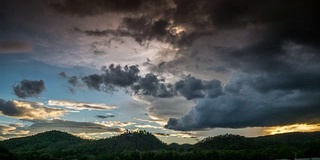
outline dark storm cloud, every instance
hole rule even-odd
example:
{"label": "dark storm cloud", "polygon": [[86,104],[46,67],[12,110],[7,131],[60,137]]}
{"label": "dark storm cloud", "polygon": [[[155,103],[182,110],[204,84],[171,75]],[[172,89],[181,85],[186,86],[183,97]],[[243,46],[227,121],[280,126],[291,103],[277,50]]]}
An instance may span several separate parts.
{"label": "dark storm cloud", "polygon": [[[161,79],[156,75],[152,73],[149,73],[144,76],[138,76],[139,70],[138,66],[129,66],[121,67],[120,65],[116,66],[112,64],[108,68],[103,66],[102,71],[105,73],[99,74],[94,74],[82,77],[82,81],[91,89],[107,91],[114,91],[116,87],[124,88],[129,87],[135,94],[140,95],[157,97],[162,98],[167,98],[177,96],[177,93],[189,100],[197,98],[203,98],[206,96],[210,98],[214,98],[222,94],[222,86],[220,81],[216,80],[206,81],[198,79],[190,75],[186,76],[184,79],[179,81],[174,84],[167,83],[164,78]],[[75,76],[75,80],[77,80]]]}
{"label": "dark storm cloud", "polygon": [[319,71],[309,72],[303,72],[293,71],[295,72],[279,73],[270,73],[267,75],[259,75],[243,77],[242,79],[237,81],[236,83],[232,84],[226,86],[225,89],[231,92],[239,92],[243,86],[249,86],[253,88],[257,91],[261,93],[265,93],[275,91],[275,90],[282,91],[288,91],[297,90],[303,92],[307,92],[318,91],[320,88],[319,82],[320,78],[320,73]]}
{"label": "dark storm cloud", "polygon": [[[117,29],[95,30],[83,30],[79,28],[74,28],[73,31],[83,33],[89,36],[104,36],[125,37],[133,37],[136,41],[137,43],[142,44],[147,41],[149,41],[155,39],[162,41],[169,42],[173,42],[177,38],[170,34],[170,30],[167,29],[170,25],[170,24],[167,19],[162,19],[158,20],[148,19],[148,17],[137,17],[139,18],[126,17],[125,19],[124,17],[122,24],[123,26]],[[181,42],[182,45],[186,42]]]}
{"label": "dark storm cloud", "polygon": [[[217,0],[212,1],[206,0],[195,1],[185,0],[174,0],[175,7],[170,7],[166,2],[159,2],[158,8],[161,9],[163,14],[157,14],[157,10],[148,10],[144,8],[134,7],[134,11],[126,10],[130,12],[129,16],[123,18],[121,28],[114,30],[109,29],[104,31],[96,30],[82,31],[86,34],[100,36],[104,35],[123,36],[131,36],[141,43],[149,40],[156,39],[167,42],[180,47],[190,46],[197,39],[208,36],[218,32],[239,29],[244,29],[250,27],[258,33],[251,34],[260,34],[263,36],[252,45],[240,49],[220,46],[215,46],[215,44],[209,44],[213,47],[220,47],[220,52],[224,52],[220,56],[221,59],[229,63],[230,67],[248,70],[252,69],[259,70],[275,70],[278,66],[282,67],[279,58],[285,54],[282,48],[284,43],[290,42],[318,48],[319,44],[318,38],[320,34],[319,29],[320,25],[317,19],[320,13],[318,10],[320,2],[312,0],[302,1],[296,0],[292,1],[284,0],[264,0],[260,1],[246,0],[240,0],[235,2],[232,0],[221,1]],[[188,30],[182,31],[179,35],[173,34],[176,26],[184,27],[188,25]],[[148,1],[139,1],[138,5],[151,3]],[[139,15],[141,11],[149,14],[145,14]],[[94,4],[102,3],[99,0]],[[251,66],[257,65],[256,68]],[[93,6],[92,10],[96,10]]]}
{"label": "dark storm cloud", "polygon": [[[224,47],[220,48],[222,60],[229,64],[233,68],[239,69],[246,72],[249,71],[263,71],[267,72],[290,68],[284,61],[283,56],[287,56],[283,46],[289,42],[314,48],[318,48],[319,42],[316,37],[319,37],[320,33],[318,29],[320,25],[316,18],[320,13],[318,9],[317,9],[320,5],[318,1],[311,0],[305,1],[300,1],[296,0],[292,1],[283,0],[279,1],[274,0],[268,1],[267,0],[259,1],[244,0],[235,2],[231,0],[219,1],[215,2],[211,11],[210,16],[214,26],[222,30],[226,30],[244,28],[250,26],[254,29],[261,28],[251,34],[261,34],[261,38],[251,45],[240,49]],[[315,56],[320,57],[317,53]]]}
{"label": "dark storm cloud", "polygon": [[[318,18],[320,14],[320,1],[312,0],[263,0],[259,1],[249,0],[201,0],[197,1],[185,0],[173,0],[171,5],[161,1],[156,5],[150,1],[140,1],[130,8],[120,7],[109,8],[101,5],[109,2],[100,0],[87,2],[69,0],[53,5],[56,10],[68,14],[86,16],[109,12],[125,13],[120,25],[117,29],[92,30],[76,28],[73,30],[91,36],[131,37],[141,44],[153,40],[157,40],[169,43],[180,50],[172,60],[161,59],[157,62],[148,61],[148,64],[153,64],[153,71],[178,73],[192,67],[194,73],[205,70],[232,76],[224,86],[219,80],[205,81],[193,76],[189,76],[179,81],[171,86],[160,80],[153,74],[148,74],[144,77],[138,76],[129,83],[118,83],[118,80],[109,80],[105,82],[105,74],[108,78],[110,73],[83,77],[83,81],[91,88],[99,90],[102,85],[109,85],[131,87],[136,94],[149,95],[161,97],[168,97],[178,94],[189,100],[197,98],[197,103],[193,109],[183,117],[176,119],[170,119],[166,127],[171,129],[182,130],[197,130],[207,128],[224,127],[237,128],[241,127],[268,126],[302,123],[314,123],[319,122],[319,84],[320,79],[319,68],[319,50],[320,24]],[[168,90],[171,96],[166,96]],[[73,5],[77,3],[82,5]]]}
{"label": "dark storm cloud", "polygon": [[63,0],[65,1],[55,2],[51,3],[51,7],[58,11],[62,13],[74,15],[79,16],[91,16],[103,13],[110,12],[132,12],[136,11],[140,9],[143,3],[150,3],[150,2],[154,3],[150,0],[98,0],[90,1],[82,0]]}
{"label": "dark storm cloud", "polygon": [[[207,12],[212,23],[216,28],[215,32],[226,32],[238,29],[239,30],[251,27],[250,35],[258,35],[259,38],[254,39],[253,43],[240,47],[217,45],[213,43],[210,44],[203,39],[203,43],[208,43],[211,48],[215,53],[213,58],[219,59],[223,66],[238,72],[233,74],[233,76],[223,88],[219,89],[221,92],[220,96],[213,98],[206,98],[200,99],[194,107],[184,116],[180,118],[171,118],[166,125],[167,128],[178,130],[197,130],[220,127],[225,128],[234,128],[285,125],[299,123],[316,123],[320,122],[319,116],[319,86],[316,82],[320,80],[318,63],[319,57],[319,50],[318,46],[319,42],[316,37],[319,37],[319,22],[315,19],[320,12],[316,8],[320,6],[319,1],[288,1],[284,0],[280,1],[257,1],[245,0],[235,1],[227,0],[225,1],[212,1],[212,5],[207,5],[210,9],[200,13]],[[202,57],[210,58],[210,54],[206,54]],[[186,89],[183,93],[188,96]],[[201,1],[206,4],[209,1]],[[201,88],[200,82],[199,86],[194,88]]]}
{"label": "dark storm cloud", "polygon": [[304,123],[311,124],[320,122],[319,113],[320,115],[320,110],[318,106],[320,105],[320,93],[318,87],[314,82],[320,79],[316,76],[311,76],[307,73],[304,78],[303,75],[289,75],[281,77],[275,77],[278,75],[252,76],[253,75],[240,76],[231,80],[224,88],[223,93],[214,98],[206,98],[199,100],[197,104],[184,116],[180,118],[171,118],[165,127],[170,129],[181,130],[200,130],[208,128],[218,128],[216,127],[229,128],[258,127],[285,125],[300,123]]}
{"label": "dark storm cloud", "polygon": [[192,75],[188,75],[186,78],[175,83],[175,89],[183,96],[188,100],[194,99],[197,98],[204,98],[206,95],[211,98],[214,98],[222,94],[222,89],[221,82],[217,80],[205,81],[201,80],[191,76]]}
{"label": "dark storm cloud", "polygon": [[129,87],[139,79],[138,72],[139,74],[139,70],[137,66],[127,66],[121,67],[120,65],[116,66],[112,64],[108,67],[103,67],[103,69],[102,69],[104,73],[100,74],[96,74],[85,76],[81,79],[89,88],[97,90],[100,90],[102,86],[100,85],[105,85],[102,87],[106,87],[107,91],[109,89],[114,89],[114,87]]}
{"label": "dark storm cloud", "polygon": [[[97,0],[89,1],[81,0],[77,1],[73,0],[64,0],[57,2],[52,2],[51,7],[57,11],[62,13],[81,16],[92,16],[108,12],[125,13],[125,17],[122,20],[122,29],[99,31],[101,30],[93,30],[83,31],[90,35],[101,35],[112,34],[120,36],[131,36],[135,37],[137,41],[143,41],[153,39],[153,38],[176,44],[182,44],[190,41],[187,45],[191,45],[194,40],[204,36],[208,36],[213,32],[218,32],[222,30],[229,30],[239,28],[244,28],[250,26],[256,28],[265,28],[262,32],[266,33],[267,38],[269,42],[273,42],[274,46],[280,46],[285,41],[292,41],[298,43],[309,45],[318,46],[319,43],[318,38],[320,33],[318,29],[320,24],[317,19],[320,13],[318,10],[320,2],[313,0],[302,1],[298,0],[288,1],[290,0],[263,0],[259,1],[249,0],[237,0],[239,1],[227,0],[223,1],[219,0],[201,0],[197,1],[187,0],[175,0],[171,1],[163,0],[158,1],[146,0],[135,0],[131,1],[123,0],[116,1],[110,0]],[[175,32],[174,26],[188,26],[189,30],[178,36],[169,33]]]}
{"label": "dark storm cloud", "polygon": [[279,0],[281,1],[271,0],[256,1],[250,0],[243,0],[235,2],[231,0],[225,1],[219,1],[213,5],[211,16],[214,25],[222,28],[233,27],[242,27],[247,25],[251,23],[261,25],[267,25],[268,28],[273,31],[272,33],[275,38],[280,38],[283,40],[292,40],[301,43],[305,42],[309,44],[312,43],[318,44],[319,43],[316,37],[319,35],[319,23],[316,18],[320,13],[318,9],[320,2],[313,0],[302,1],[296,0],[292,1],[286,0]]}
{"label": "dark storm cloud", "polygon": [[3,53],[18,53],[30,51],[32,50],[32,46],[29,44],[24,42],[18,41],[0,41],[0,54]]}
{"label": "dark storm cloud", "polygon": [[215,98],[223,94],[222,87],[222,85],[220,81],[219,80],[215,80],[216,79],[206,82],[206,88],[207,94],[209,98]]}
{"label": "dark storm cloud", "polygon": [[193,77],[189,76],[187,76],[185,80],[181,80],[176,83],[175,86],[176,90],[187,99],[189,100],[195,98],[202,98],[205,96],[203,92],[202,91],[205,87],[205,86],[202,81]]}
{"label": "dark storm cloud", "polygon": [[[142,0],[137,3],[137,7],[129,6],[134,10],[127,9],[121,10],[106,8],[100,4],[109,3],[117,3],[111,1],[109,2],[101,0],[97,0],[92,2],[75,2],[70,0],[66,0],[65,4],[59,3],[53,5],[57,11],[69,14],[84,16],[86,15],[91,16],[98,14],[109,12],[113,12],[126,13],[126,16],[121,21],[121,25],[116,29],[107,29],[103,30],[99,29],[91,30],[86,30],[76,27],[72,30],[74,31],[83,33],[90,36],[104,36],[127,37],[132,37],[140,44],[156,39],[157,40],[162,41],[181,46],[186,45],[190,45],[194,39],[213,33],[202,27],[204,23],[199,24],[189,32],[181,31],[183,32],[177,31],[176,27],[180,25],[190,25],[185,23],[180,24],[179,19],[175,19],[180,16],[184,16],[183,18],[187,23],[191,14],[180,13],[180,8],[176,11],[170,1],[163,0],[157,1]],[[204,22],[208,21],[207,19],[199,16],[208,16],[208,12],[207,15],[201,14],[192,19]],[[195,12],[199,12],[202,8],[195,8]],[[88,6],[84,5],[85,3],[89,3]],[[83,10],[79,9],[86,6]],[[185,8],[185,6],[181,6],[181,8]],[[71,6],[76,6],[75,9]],[[87,7],[92,5],[94,7]],[[79,3],[82,5],[77,5]],[[192,23],[192,27],[194,27]]]}
{"label": "dark storm cloud", "polygon": [[124,87],[130,86],[131,85],[139,79],[138,73],[141,71],[137,68],[139,67],[134,65],[130,66],[127,66],[127,65],[122,68],[120,65],[115,66],[114,64],[111,64],[109,67],[104,69],[105,72],[104,77],[104,83],[107,85],[114,85]]}
{"label": "dark storm cloud", "polygon": [[123,25],[127,27],[129,31],[133,33],[132,36],[134,36],[135,40],[140,43],[144,41],[149,41],[155,39],[162,41],[168,41],[166,42],[172,41],[174,37],[169,32],[168,28],[170,25],[169,20],[164,18],[163,19],[153,20],[148,20],[148,17],[140,17],[136,18],[124,18],[123,23]]}
{"label": "dark storm cloud", "polygon": [[20,98],[35,97],[39,95],[39,94],[45,90],[45,85],[43,80],[23,80],[19,83],[21,84],[13,87],[13,88],[15,95],[19,97]]}
{"label": "dark storm cloud", "polygon": [[136,84],[132,86],[132,90],[137,94],[154,96],[155,97],[160,97],[162,98],[167,97],[171,97],[175,95],[175,92],[173,86],[170,84],[165,84],[165,83],[160,81],[157,76],[151,73],[148,74],[144,76],[146,77],[140,77]]}
{"label": "dark storm cloud", "polygon": [[114,91],[117,87],[121,88],[125,88],[130,87],[135,94],[143,95],[147,95],[164,98],[165,97],[173,97],[176,93],[174,89],[173,85],[165,83],[164,81],[160,79],[154,74],[150,73],[142,77],[138,75],[140,71],[139,70],[138,66],[127,66],[122,67],[119,65],[116,66],[112,63],[108,68],[103,66],[102,71],[105,73],[99,74],[94,74],[82,77],[82,81],[91,89],[107,91]]}
{"label": "dark storm cloud", "polygon": [[102,76],[97,74],[93,74],[93,75],[86,76],[82,78],[82,81],[89,87],[87,88],[94,89],[100,91],[100,85],[103,84],[103,78]]}

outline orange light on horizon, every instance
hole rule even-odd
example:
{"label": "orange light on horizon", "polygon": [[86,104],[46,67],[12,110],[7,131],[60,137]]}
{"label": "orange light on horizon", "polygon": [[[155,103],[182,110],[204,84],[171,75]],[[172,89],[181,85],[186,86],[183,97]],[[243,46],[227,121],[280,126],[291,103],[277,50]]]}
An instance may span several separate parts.
{"label": "orange light on horizon", "polygon": [[295,132],[311,132],[320,131],[320,124],[292,124],[294,125],[279,126],[271,127],[266,127],[268,128],[264,129],[264,132],[270,135],[286,133]]}

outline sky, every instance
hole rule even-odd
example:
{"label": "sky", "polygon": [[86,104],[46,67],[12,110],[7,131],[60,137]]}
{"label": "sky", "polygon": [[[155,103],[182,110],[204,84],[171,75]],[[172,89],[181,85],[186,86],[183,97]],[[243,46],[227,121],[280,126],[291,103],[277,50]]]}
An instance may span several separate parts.
{"label": "sky", "polygon": [[90,139],[105,138],[123,133],[127,130],[147,130],[166,143],[194,143],[206,137],[229,133],[251,137],[281,133],[320,131],[320,23],[320,0],[202,0],[69,0],[0,0],[0,140],[17,137],[22,137],[50,130],[59,130]]}

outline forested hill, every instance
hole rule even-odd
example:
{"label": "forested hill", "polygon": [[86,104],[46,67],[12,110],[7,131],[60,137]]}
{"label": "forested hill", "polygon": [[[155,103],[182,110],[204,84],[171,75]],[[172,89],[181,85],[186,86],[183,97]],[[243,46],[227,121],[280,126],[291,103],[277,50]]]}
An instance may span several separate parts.
{"label": "forested hill", "polygon": [[68,133],[59,131],[47,131],[49,132],[40,133],[32,136],[20,138],[16,138],[7,140],[0,142],[0,145],[13,152],[56,152],[54,151],[70,152],[76,150],[78,151],[92,153],[105,152],[109,152],[127,150],[157,150],[166,148],[166,144],[160,141],[160,140],[150,133],[145,131],[132,132],[128,132],[120,135],[108,138],[96,140],[86,140]]}
{"label": "forested hill", "polygon": [[244,159],[248,160],[261,159],[288,158],[293,158],[294,156],[303,157],[320,157],[320,132],[306,133],[290,133],[278,135],[267,136],[252,138],[247,138],[242,136],[229,134],[206,138],[193,145],[183,145],[173,144],[167,145],[162,142],[152,134],[145,131],[129,132],[116,136],[108,138],[96,140],[86,140],[75,136],[65,132],[55,131],[50,131],[27,137],[10,139],[0,142],[0,160],[29,159],[44,159],[48,160],[53,159],[119,159],[172,159],[176,160],[181,159],[235,159],[239,160]]}
{"label": "forested hill", "polygon": [[89,141],[88,143],[83,143],[76,147],[78,149],[87,153],[96,154],[104,153],[108,152],[112,152],[128,150],[134,151],[135,150],[144,151],[157,150],[166,149],[166,144],[161,141],[152,134],[148,132],[144,131],[140,131],[136,132],[129,132],[116,136],[104,139],[96,140]]}
{"label": "forested hill", "polygon": [[288,133],[272,135],[256,137],[252,138],[247,138],[243,136],[237,135],[228,134],[205,138],[194,145],[194,147],[204,149],[216,149],[239,150],[248,149],[263,148],[268,148],[278,146],[285,146],[283,145],[290,146],[301,147],[311,143],[315,143],[315,142],[319,143],[319,148],[320,146],[320,132],[311,132],[307,133],[299,132],[295,132],[293,133]]}
{"label": "forested hill", "polygon": [[68,150],[68,149],[83,143],[88,142],[88,141],[65,132],[57,131],[49,131],[47,132],[41,133],[31,136],[19,138],[15,138],[7,140],[0,142],[0,145],[4,147],[12,152],[46,152],[63,151]]}

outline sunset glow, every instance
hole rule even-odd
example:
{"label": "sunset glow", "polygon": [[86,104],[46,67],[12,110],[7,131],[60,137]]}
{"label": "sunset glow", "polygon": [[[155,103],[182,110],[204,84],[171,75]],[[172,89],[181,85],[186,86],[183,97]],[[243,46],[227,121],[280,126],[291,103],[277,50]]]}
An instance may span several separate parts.
{"label": "sunset glow", "polygon": [[296,124],[292,125],[271,127],[268,127],[268,128],[264,130],[267,134],[272,134],[270,135],[278,134],[294,132],[311,132],[320,131],[320,124]]}

